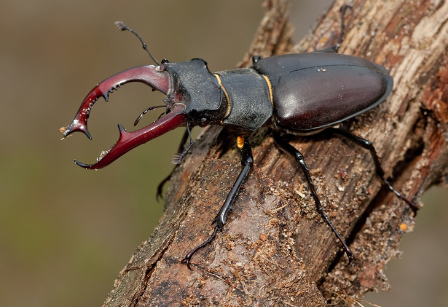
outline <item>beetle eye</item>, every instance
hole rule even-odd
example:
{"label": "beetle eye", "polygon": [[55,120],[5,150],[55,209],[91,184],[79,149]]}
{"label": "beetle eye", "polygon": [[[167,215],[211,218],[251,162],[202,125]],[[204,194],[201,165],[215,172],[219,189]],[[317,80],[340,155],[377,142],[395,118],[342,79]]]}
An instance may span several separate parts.
{"label": "beetle eye", "polygon": [[208,125],[209,124],[209,120],[206,118],[201,118],[199,125],[202,127],[204,127]]}

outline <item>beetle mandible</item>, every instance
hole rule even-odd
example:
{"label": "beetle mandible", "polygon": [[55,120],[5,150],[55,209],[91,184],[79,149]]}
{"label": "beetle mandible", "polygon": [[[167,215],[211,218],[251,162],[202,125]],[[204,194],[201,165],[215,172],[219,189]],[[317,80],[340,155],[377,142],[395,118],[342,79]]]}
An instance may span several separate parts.
{"label": "beetle mandible", "polygon": [[[171,63],[164,59],[160,65],[148,51],[146,45],[136,32],[122,23],[116,22],[120,29],[130,31],[138,37],[157,66],[149,65],[128,69],[105,80],[94,87],[84,100],[71,124],[64,130],[64,138],[76,131],[81,131],[91,138],[87,128],[87,122],[92,106],[101,95],[108,101],[108,94],[127,82],[142,82],[167,95],[164,101],[165,113],[153,123],[136,131],[128,132],[119,124],[120,139],[110,150],[103,152],[95,164],[84,164],[75,160],[78,165],[87,169],[99,169],[105,167],[130,150],[180,126],[187,127],[179,152],[174,159],[178,164],[194,143],[189,130],[194,126],[221,125],[237,134],[237,145],[242,155],[242,170],[213,222],[215,226],[212,235],[204,242],[189,252],[182,261],[189,267],[193,254],[211,242],[223,227],[240,188],[253,166],[252,150],[247,139],[253,132],[264,126],[270,127],[277,145],[296,159],[306,178],[318,212],[336,236],[350,260],[354,259],[354,255],[324,212],[303,155],[283,138],[282,133],[301,135],[315,134],[325,130],[350,140],[369,151],[374,161],[377,174],[389,189],[408,204],[415,213],[419,208],[395,190],[387,180],[372,143],[336,126],[346,120],[377,106],[390,94],[394,81],[384,67],[359,57],[336,53],[342,40],[344,25],[344,16],[347,6],[342,6],[341,11],[341,31],[337,45],[319,52],[281,55],[265,58],[253,57],[252,67],[210,73],[205,60],[196,58],[186,62]],[[145,113],[156,107],[150,107],[137,118],[135,125]],[[191,142],[182,150],[188,136]],[[158,194],[162,193],[160,185]]]}

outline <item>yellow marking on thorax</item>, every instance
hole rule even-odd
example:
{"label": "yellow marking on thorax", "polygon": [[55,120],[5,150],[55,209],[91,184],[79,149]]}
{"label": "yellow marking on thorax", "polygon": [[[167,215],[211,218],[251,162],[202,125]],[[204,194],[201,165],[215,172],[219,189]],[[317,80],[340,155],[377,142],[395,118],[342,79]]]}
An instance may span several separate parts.
{"label": "yellow marking on thorax", "polygon": [[273,99],[272,86],[270,81],[267,76],[263,75],[262,76],[265,80],[268,86],[269,90],[271,104],[273,105]]}
{"label": "yellow marking on thorax", "polygon": [[230,112],[231,108],[231,102],[228,94],[226,89],[225,88],[222,84],[220,76],[218,74],[214,74],[214,75],[217,79],[221,87],[222,88],[228,102],[227,110],[225,116],[223,117],[227,117]]}

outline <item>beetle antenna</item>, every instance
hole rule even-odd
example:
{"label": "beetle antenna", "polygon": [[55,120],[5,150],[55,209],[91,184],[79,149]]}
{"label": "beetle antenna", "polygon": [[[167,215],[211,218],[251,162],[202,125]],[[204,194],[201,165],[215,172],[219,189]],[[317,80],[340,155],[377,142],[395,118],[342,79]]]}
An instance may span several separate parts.
{"label": "beetle antenna", "polygon": [[149,111],[153,110],[157,108],[167,107],[165,106],[167,105],[158,105],[160,106],[155,106],[149,107],[142,112],[135,121],[134,124],[134,126],[136,126],[144,115]]}
{"label": "beetle antenna", "polygon": [[159,66],[161,65],[157,62],[157,61],[151,54],[147,48],[147,45],[137,32],[132,29],[124,24],[124,23],[120,21],[116,21],[115,23],[120,30],[125,31],[129,31],[138,37],[139,40],[141,41],[143,49],[144,49],[155,63]]}

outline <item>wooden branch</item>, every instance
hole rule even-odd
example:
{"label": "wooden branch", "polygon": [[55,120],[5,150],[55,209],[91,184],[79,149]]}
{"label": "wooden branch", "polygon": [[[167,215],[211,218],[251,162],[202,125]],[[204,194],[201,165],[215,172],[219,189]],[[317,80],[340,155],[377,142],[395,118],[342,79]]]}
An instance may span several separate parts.
{"label": "wooden branch", "polygon": [[[402,235],[413,229],[414,219],[408,206],[385,189],[375,174],[374,165],[369,153],[347,141],[321,135],[305,138],[292,138],[292,144],[304,154],[326,211],[339,233],[346,238],[357,259],[349,264],[333,234],[318,214],[303,175],[294,160],[276,148],[268,131],[261,131],[253,138],[255,165],[247,181],[243,186],[225,227],[211,244],[193,257],[193,271],[179,262],[187,252],[205,240],[212,233],[211,223],[240,171],[240,155],[234,144],[235,137],[219,127],[209,127],[199,138],[192,151],[175,173],[167,194],[166,211],[154,233],[137,250],[121,273],[103,306],[321,306],[329,302],[336,305],[352,304],[366,292],[378,288],[386,289],[390,286],[382,270],[386,262],[397,253],[397,247]],[[383,165],[395,188],[414,201],[431,185],[448,181],[448,149],[446,136],[448,132],[448,65],[446,61],[448,41],[448,1],[420,1],[418,5],[399,0],[379,1],[355,0],[353,4],[354,9],[347,12],[345,38],[339,53],[358,55],[385,66],[395,78],[394,91],[384,103],[350,122],[351,130],[356,134],[373,141]],[[283,0],[267,0],[265,4],[267,11],[251,48],[241,65],[248,65],[251,54],[266,56],[289,51],[291,28],[287,20],[288,1]],[[335,44],[340,24],[339,10],[344,1],[337,1],[314,30],[298,45],[293,48],[293,52],[313,51]]]}

